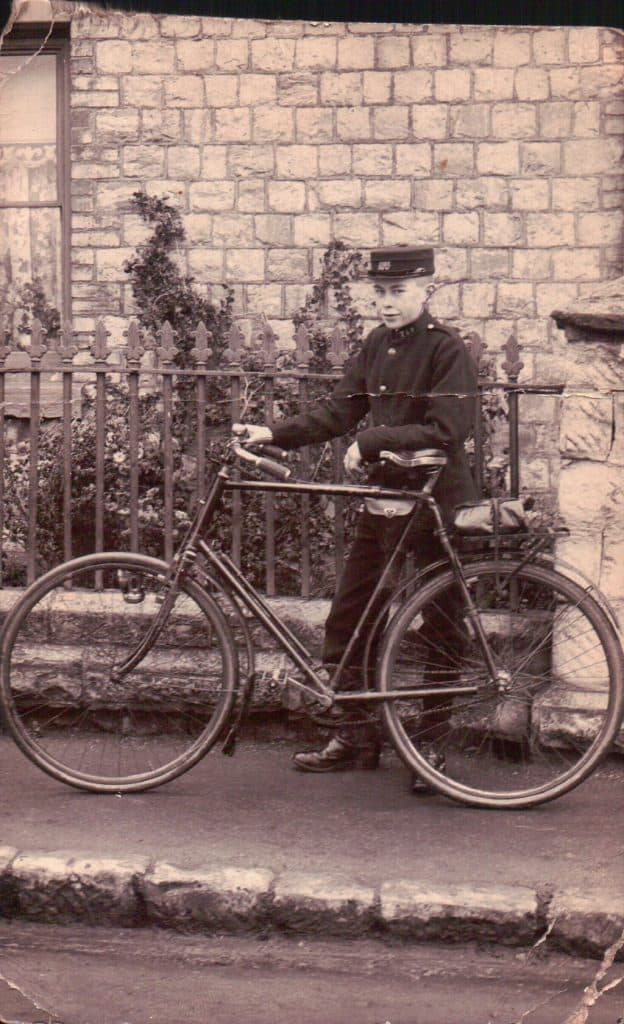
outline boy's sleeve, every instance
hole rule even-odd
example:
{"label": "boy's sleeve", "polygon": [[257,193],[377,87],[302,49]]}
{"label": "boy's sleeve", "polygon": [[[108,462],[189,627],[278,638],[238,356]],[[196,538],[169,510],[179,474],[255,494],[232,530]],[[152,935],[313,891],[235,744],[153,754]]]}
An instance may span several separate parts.
{"label": "boy's sleeve", "polygon": [[272,427],[274,443],[286,449],[300,447],[308,444],[322,442],[346,433],[355,426],[366,414],[369,407],[365,384],[365,350],[363,349],[348,362],[342,377],[327,400],[318,402],[300,414],[275,423]]}
{"label": "boy's sleeve", "polygon": [[358,432],[357,439],[364,461],[376,461],[382,450],[398,451],[402,449],[415,450],[426,448],[438,448],[450,451],[461,447],[472,429],[474,415],[477,378],[473,362],[464,344],[458,336],[447,332],[443,337],[435,354],[430,395],[422,422],[409,423],[398,426],[377,426]]}

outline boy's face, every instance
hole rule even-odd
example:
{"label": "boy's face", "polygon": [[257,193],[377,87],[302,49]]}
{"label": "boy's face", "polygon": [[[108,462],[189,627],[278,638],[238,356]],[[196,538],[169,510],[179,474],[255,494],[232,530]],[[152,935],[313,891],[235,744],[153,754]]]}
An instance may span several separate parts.
{"label": "boy's face", "polygon": [[399,278],[394,280],[383,278],[375,278],[372,283],[375,295],[375,303],[379,314],[384,324],[391,329],[399,329],[417,319],[421,312],[427,297],[427,289],[431,280],[424,281],[419,278]]}

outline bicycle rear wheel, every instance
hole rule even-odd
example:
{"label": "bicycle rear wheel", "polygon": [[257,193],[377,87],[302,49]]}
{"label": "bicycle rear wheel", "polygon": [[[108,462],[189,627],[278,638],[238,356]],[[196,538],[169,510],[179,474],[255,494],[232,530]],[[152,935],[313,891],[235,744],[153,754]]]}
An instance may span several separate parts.
{"label": "bicycle rear wheel", "polygon": [[[94,554],[63,564],[34,583],[24,594],[7,619],[3,637],[0,700],[6,721],[17,744],[30,760],[57,779],[82,789],[98,792],[128,792],[145,790],[176,778],[202,758],[220,736],[233,707],[238,678],[236,653],[228,623],[214,600],[189,578],[182,582],[171,609],[167,601],[166,565],[158,560],[132,554]],[[119,668],[135,652],[156,620],[157,626],[146,649],[131,668]]]}
{"label": "bicycle rear wheel", "polygon": [[[624,709],[622,654],[618,638],[600,606],[577,584],[549,568],[506,562],[484,561],[466,568],[468,583],[495,667],[494,680],[450,570],[433,579],[399,609],[387,630],[380,655],[377,687],[381,692],[411,688],[424,690],[423,696],[385,701],[381,711],[388,732],[403,761],[442,794],[467,804],[493,808],[520,808],[533,806],[555,798],[572,789],[590,774],[609,750],[617,734]],[[444,767],[436,767],[432,751],[446,759]]]}

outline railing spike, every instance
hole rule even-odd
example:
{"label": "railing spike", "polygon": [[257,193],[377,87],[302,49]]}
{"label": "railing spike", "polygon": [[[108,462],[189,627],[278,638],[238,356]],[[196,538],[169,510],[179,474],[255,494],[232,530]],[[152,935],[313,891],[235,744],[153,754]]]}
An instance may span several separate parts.
{"label": "railing spike", "polygon": [[501,367],[505,372],[510,382],[513,383],[517,382],[521,370],[523,369],[524,365],[520,358],[520,346],[514,334],[509,336],[503,348],[503,352],[506,358]]}
{"label": "railing spike", "polygon": [[160,344],[156,349],[158,356],[163,363],[168,364],[173,362],[178,351],[175,340],[173,329],[169,321],[165,321],[162,325],[158,332],[158,336]]}
{"label": "railing spike", "polygon": [[145,350],[142,343],[141,333],[137,324],[135,321],[131,321],[127,330],[123,333],[127,340],[126,355],[129,362],[139,362]]}
{"label": "railing spike", "polygon": [[330,347],[327,353],[327,358],[333,368],[335,369],[341,366],[344,362],[346,350],[344,334],[340,325],[336,325],[330,336]]}
{"label": "railing spike", "polygon": [[469,352],[477,369],[478,374],[482,375],[488,371],[488,362],[485,354],[488,347],[487,345],[476,332],[471,332],[466,337]]}
{"label": "railing spike", "polygon": [[295,336],[297,359],[298,364],[304,367],[308,366],[311,358],[311,352],[309,344],[309,333],[304,324],[301,324],[297,330]]}
{"label": "railing spike", "polygon": [[37,318],[33,318],[31,326],[30,356],[33,361],[39,361],[43,356],[48,348],[44,345],[45,332],[40,322]]}
{"label": "railing spike", "polygon": [[240,355],[244,340],[244,336],[237,323],[234,323],[226,335],[227,346],[224,352],[224,356],[228,363],[235,365],[240,363]]}
{"label": "railing spike", "polygon": [[274,367],[276,360],[276,335],[268,321],[263,316],[263,326],[260,335],[265,366]]}
{"label": "railing spike", "polygon": [[203,365],[207,364],[213,353],[210,343],[213,339],[212,333],[208,331],[203,321],[200,321],[194,334],[196,344],[191,350],[191,354],[198,365]]}
{"label": "railing spike", "polygon": [[110,351],[108,345],[108,340],[110,333],[106,328],[103,322],[98,320],[95,327],[94,339],[90,347],[90,351],[96,361],[106,362]]}
{"label": "railing spike", "polygon": [[71,362],[79,348],[73,343],[73,330],[70,322],[64,321],[56,347],[58,353],[64,362]]}

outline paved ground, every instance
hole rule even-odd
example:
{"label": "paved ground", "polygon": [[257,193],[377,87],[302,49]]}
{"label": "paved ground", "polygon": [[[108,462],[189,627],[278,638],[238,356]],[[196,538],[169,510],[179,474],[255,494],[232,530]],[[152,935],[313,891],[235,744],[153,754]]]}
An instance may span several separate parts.
{"label": "paved ground", "polygon": [[[305,776],[291,770],[289,744],[241,743],[234,758],[225,758],[217,751],[177,781],[150,793],[125,796],[97,796],[76,791],[52,780],[31,765],[5,736],[0,739],[0,809],[6,878],[28,879],[28,860],[15,861],[16,853],[62,854],[49,870],[57,875],[64,870],[59,864],[70,855],[110,862],[134,861],[130,875],[151,876],[156,885],[142,891],[142,907],[156,900],[209,871],[227,868],[230,890],[251,889],[258,895],[305,894],[322,909],[323,900],[359,908],[371,928],[382,924],[414,919],[426,938],[422,906],[443,905],[467,908],[491,907],[511,936],[518,927],[517,941],[532,941],[517,922],[526,921],[527,907],[537,905],[534,936],[553,923],[566,920],[570,943],[585,938],[588,952],[598,953],[624,929],[624,835],[622,828],[624,761],[612,761],[566,798],[531,811],[504,812],[469,809],[434,796],[415,797],[409,791],[407,770],[392,756],[386,756],[381,771],[343,772],[326,776]],[[15,897],[15,885],[10,889],[13,911],[36,919],[42,912]],[[167,923],[162,907],[153,912],[160,923]],[[420,905],[419,913],[409,913],[410,899]],[[166,879],[161,865],[176,866]],[[505,926],[504,907],[513,911]]]}

